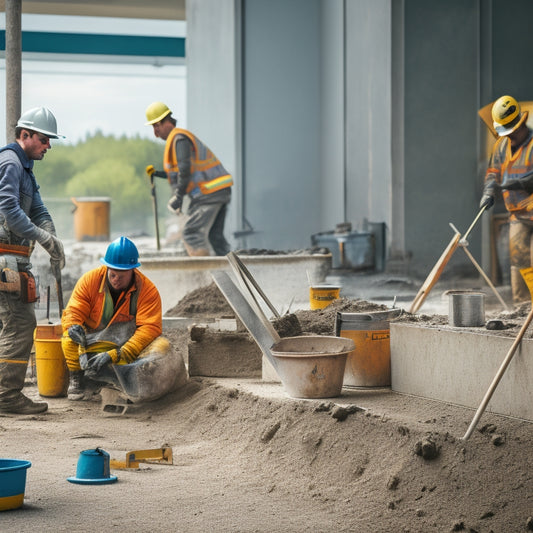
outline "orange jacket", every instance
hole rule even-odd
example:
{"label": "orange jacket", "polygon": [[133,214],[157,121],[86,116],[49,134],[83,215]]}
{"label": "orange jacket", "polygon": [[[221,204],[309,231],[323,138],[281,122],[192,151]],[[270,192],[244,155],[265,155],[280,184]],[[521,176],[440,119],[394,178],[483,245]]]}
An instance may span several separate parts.
{"label": "orange jacket", "polygon": [[[162,312],[161,299],[158,291],[154,284],[144,275],[135,268],[134,273],[134,283],[127,293],[119,297],[124,299],[107,324],[102,323],[105,302],[110,300],[111,296],[106,284],[107,266],[101,266],[86,273],[78,280],[62,317],[63,339],[63,347],[70,339],[68,335],[68,328],[75,324],[81,325],[88,330],[100,330],[113,323],[135,321],[136,329],[132,337],[121,347],[119,351],[113,350],[109,352],[115,364],[120,361],[127,363],[134,361],[142,350],[156,338],[162,334]],[[132,297],[137,291],[136,315],[130,315],[130,305]],[[65,352],[68,364],[68,356]]]}

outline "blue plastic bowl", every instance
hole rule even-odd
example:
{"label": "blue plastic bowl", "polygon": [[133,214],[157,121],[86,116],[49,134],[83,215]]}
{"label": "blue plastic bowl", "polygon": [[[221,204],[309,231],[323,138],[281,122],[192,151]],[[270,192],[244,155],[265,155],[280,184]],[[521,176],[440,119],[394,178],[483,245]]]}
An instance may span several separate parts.
{"label": "blue plastic bowl", "polygon": [[26,480],[26,475],[27,469],[31,466],[31,462],[26,460],[10,459],[0,459],[0,511],[16,509],[23,505]]}

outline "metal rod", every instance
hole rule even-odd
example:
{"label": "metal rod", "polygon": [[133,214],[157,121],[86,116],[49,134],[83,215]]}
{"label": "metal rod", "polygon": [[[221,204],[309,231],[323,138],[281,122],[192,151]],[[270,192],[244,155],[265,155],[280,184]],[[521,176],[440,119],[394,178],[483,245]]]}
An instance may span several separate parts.
{"label": "metal rod", "polygon": [[473,229],[475,225],[485,210],[486,210],[487,206],[486,205],[482,207],[472,223],[462,238],[461,241],[466,241],[469,235]]}
{"label": "metal rod", "polygon": [[227,258],[230,264],[234,268],[234,272],[244,274],[243,279],[244,283],[246,284],[247,288],[253,298],[253,294],[245,278],[247,278],[252,284],[276,318],[280,318],[280,314],[274,306],[270,301],[248,269],[236,253],[232,252],[227,253]]}
{"label": "metal rod", "polygon": [[46,310],[46,315],[47,323],[50,324],[51,324],[50,317],[50,298],[51,290],[49,284],[47,287],[47,291]]}
{"label": "metal rod", "polygon": [[465,253],[469,258],[478,271],[482,276],[489,286],[504,308],[505,310],[509,311],[510,309],[500,295],[488,277],[485,273],[472,255],[467,248],[467,246],[460,244]]}

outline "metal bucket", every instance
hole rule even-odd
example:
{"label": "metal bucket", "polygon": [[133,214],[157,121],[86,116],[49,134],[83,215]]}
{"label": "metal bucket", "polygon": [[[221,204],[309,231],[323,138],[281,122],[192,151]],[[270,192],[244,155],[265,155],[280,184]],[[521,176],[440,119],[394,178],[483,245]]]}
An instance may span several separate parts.
{"label": "metal bucket", "polygon": [[389,387],[391,383],[390,338],[390,320],[400,315],[402,310],[395,309],[388,311],[381,311],[365,313],[343,313],[339,312],[336,314],[335,331],[336,335],[354,340],[356,348],[348,355],[344,378],[344,386],[351,387]]}
{"label": "metal bucket", "polygon": [[485,325],[484,300],[485,294],[472,291],[449,291],[449,325],[456,327],[478,327]]}
{"label": "metal bucket", "polygon": [[73,211],[74,215],[74,227],[75,237],[77,241],[108,241],[110,237],[110,214],[111,198],[107,197],[83,197],[79,198],[70,198],[75,206]]}
{"label": "metal bucket", "polygon": [[333,285],[317,285],[310,287],[310,307],[312,310],[319,309],[323,309],[329,305],[335,300],[339,298],[340,292],[341,287]]}
{"label": "metal bucket", "polygon": [[284,338],[272,346],[271,352],[276,361],[276,370],[286,391],[291,397],[311,399],[336,397],[341,394],[347,355],[354,347],[354,342],[350,339],[328,336],[316,336],[289,337]]}

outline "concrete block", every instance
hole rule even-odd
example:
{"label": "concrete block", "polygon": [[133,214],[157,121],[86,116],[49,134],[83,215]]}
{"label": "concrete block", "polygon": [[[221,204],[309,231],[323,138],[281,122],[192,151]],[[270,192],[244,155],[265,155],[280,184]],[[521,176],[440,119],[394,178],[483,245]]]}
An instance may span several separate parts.
{"label": "concrete block", "polygon": [[[394,391],[428,398],[477,409],[512,345],[516,337],[505,337],[481,328],[479,333],[450,327],[429,327],[400,323],[391,323],[391,387]],[[485,411],[533,421],[533,339],[523,339],[494,393]]]}
{"label": "concrete block", "polygon": [[188,344],[189,376],[226,377],[261,378],[261,363],[262,355],[261,351],[255,342],[247,333],[222,331],[216,332],[209,328],[192,327],[191,332],[191,339]]}

